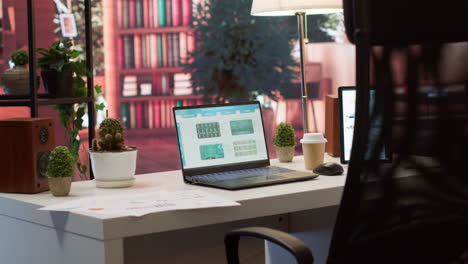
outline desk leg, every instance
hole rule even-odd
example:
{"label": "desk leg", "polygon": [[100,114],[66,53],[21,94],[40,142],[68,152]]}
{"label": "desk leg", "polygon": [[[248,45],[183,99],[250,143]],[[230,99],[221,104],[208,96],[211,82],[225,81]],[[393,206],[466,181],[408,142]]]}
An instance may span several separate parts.
{"label": "desk leg", "polygon": [[123,257],[123,243],[122,239],[103,241],[59,230],[49,227],[17,219],[2,215],[0,215],[0,263],[29,264],[33,263],[42,264],[81,264],[85,263],[94,264],[124,264]]}

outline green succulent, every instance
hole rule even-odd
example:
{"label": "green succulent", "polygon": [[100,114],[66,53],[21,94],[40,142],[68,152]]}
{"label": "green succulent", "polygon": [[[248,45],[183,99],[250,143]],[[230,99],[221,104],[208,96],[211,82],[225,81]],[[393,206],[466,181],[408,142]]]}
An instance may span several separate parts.
{"label": "green succulent", "polygon": [[285,122],[281,122],[278,126],[276,130],[276,132],[274,140],[274,145],[278,147],[292,147],[296,146],[295,135],[294,130],[290,123]]}
{"label": "green succulent", "polygon": [[72,177],[74,173],[74,167],[75,161],[70,152],[68,148],[64,146],[58,146],[49,154],[48,165],[46,175],[47,177],[51,178],[68,177]]}
{"label": "green succulent", "polygon": [[12,53],[11,58],[15,66],[23,66],[28,64],[29,62],[29,56],[27,52],[23,50],[17,50]]}
{"label": "green succulent", "polygon": [[93,140],[92,149],[96,151],[98,150],[105,151],[121,151],[127,148],[124,144],[124,130],[122,125],[120,121],[116,119],[112,118],[107,118],[103,120],[99,127],[99,134],[100,140]]}

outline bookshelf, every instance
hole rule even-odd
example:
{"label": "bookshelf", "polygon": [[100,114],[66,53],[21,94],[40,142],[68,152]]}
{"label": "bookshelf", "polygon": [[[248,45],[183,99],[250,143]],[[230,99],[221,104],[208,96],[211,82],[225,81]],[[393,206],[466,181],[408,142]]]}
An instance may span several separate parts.
{"label": "bookshelf", "polygon": [[145,130],[153,129],[158,134],[163,133],[175,125],[172,114],[172,107],[200,104],[201,97],[192,95],[193,91],[190,80],[190,74],[185,72],[183,66],[187,61],[188,55],[195,45],[191,27],[192,7],[192,0],[103,0],[104,20],[104,49],[115,56],[105,56],[105,91],[110,116],[119,117],[129,132],[137,135],[145,134]]}

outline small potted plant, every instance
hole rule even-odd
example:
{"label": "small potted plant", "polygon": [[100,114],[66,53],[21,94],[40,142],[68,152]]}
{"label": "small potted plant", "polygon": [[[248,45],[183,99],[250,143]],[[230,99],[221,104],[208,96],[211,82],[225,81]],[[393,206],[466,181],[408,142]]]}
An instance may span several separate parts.
{"label": "small potted plant", "polygon": [[72,43],[70,39],[65,39],[53,43],[48,49],[38,48],[37,51],[42,56],[38,58],[38,65],[41,70],[41,74],[46,92],[57,97],[71,97],[75,95],[75,92],[73,88],[73,81],[74,71],[76,71],[79,65],[83,64],[83,61],[76,59],[83,53],[80,51],[72,49]]}
{"label": "small potted plant", "polygon": [[137,152],[137,147],[129,147],[124,144],[124,128],[119,120],[111,118],[107,118],[99,125],[99,140],[93,138],[92,146],[90,150],[91,163],[97,187],[104,188],[119,188],[132,186],[134,182],[134,176],[136,168]]}
{"label": "small potted plant", "polygon": [[46,175],[48,179],[49,184],[49,188],[54,196],[67,196],[69,193],[74,172],[74,160],[68,148],[64,146],[58,146],[50,153],[49,157]]}
{"label": "small potted plant", "polygon": [[30,90],[29,81],[29,71],[27,67],[29,61],[29,57],[27,52],[23,50],[17,50],[11,54],[11,59],[15,66],[11,69],[6,70],[2,75],[2,80],[6,88],[6,93],[12,95],[17,95],[28,94]]}
{"label": "small potted plant", "polygon": [[280,162],[291,162],[294,156],[296,143],[295,138],[295,134],[291,124],[283,122],[278,125],[274,139],[274,145],[276,150],[277,156]]}

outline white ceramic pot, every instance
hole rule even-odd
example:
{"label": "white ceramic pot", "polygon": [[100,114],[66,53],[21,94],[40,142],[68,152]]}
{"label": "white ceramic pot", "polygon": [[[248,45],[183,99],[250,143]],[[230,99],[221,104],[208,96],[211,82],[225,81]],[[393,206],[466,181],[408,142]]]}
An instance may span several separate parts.
{"label": "white ceramic pot", "polygon": [[137,149],[119,152],[105,152],[89,150],[91,160],[91,164],[96,183],[96,187],[103,188],[119,188],[133,186],[135,179],[136,164],[137,156]]}

